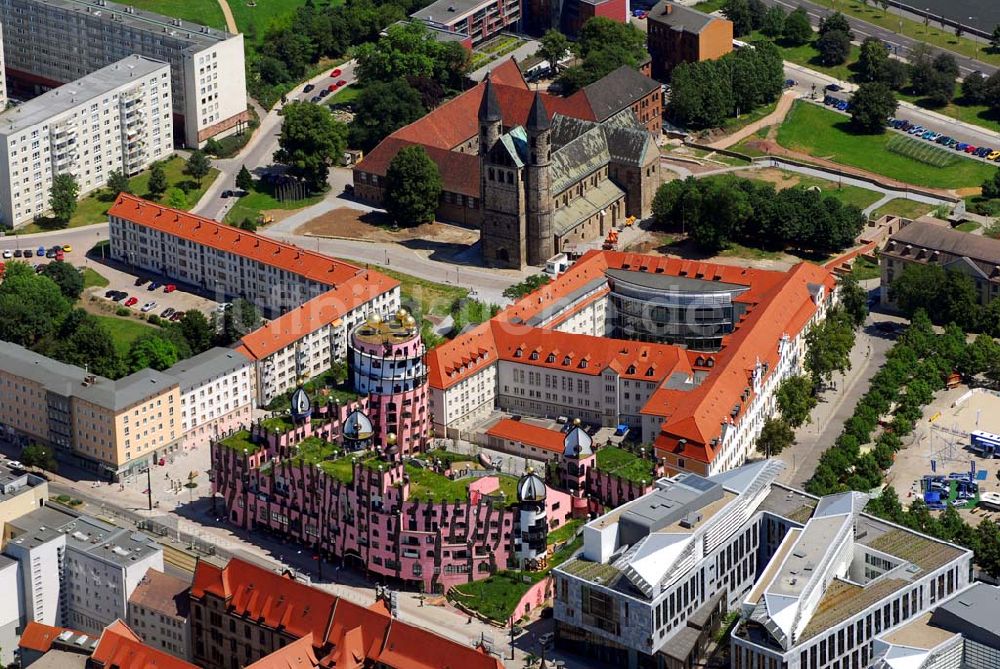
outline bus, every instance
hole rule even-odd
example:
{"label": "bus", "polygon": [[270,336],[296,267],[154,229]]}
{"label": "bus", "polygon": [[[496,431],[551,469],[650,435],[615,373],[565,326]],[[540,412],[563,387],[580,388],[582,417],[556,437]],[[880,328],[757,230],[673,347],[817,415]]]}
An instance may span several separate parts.
{"label": "bus", "polygon": [[995,434],[985,431],[977,430],[970,433],[972,449],[983,455],[993,457],[1000,451],[1000,435]]}

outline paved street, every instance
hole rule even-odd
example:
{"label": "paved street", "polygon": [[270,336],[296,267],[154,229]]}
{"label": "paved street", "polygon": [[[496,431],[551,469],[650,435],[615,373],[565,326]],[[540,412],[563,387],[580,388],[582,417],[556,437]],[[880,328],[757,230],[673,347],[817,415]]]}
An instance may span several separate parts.
{"label": "paved street", "polygon": [[[849,21],[856,40],[861,41],[868,37],[875,37],[892,46],[895,54],[900,57],[907,59],[912,49],[919,41],[915,39],[855,18],[847,15]],[[789,12],[800,6],[805,8],[813,24],[817,25],[820,19],[833,13],[830,9],[805,0],[763,0],[767,6],[777,5]],[[978,70],[991,75],[997,68],[989,64],[959,55],[948,51],[954,55],[959,66],[961,76],[965,76],[974,71]],[[913,20],[922,21],[924,17],[919,17],[903,14]],[[932,47],[933,52],[945,51],[936,47]],[[892,14],[897,14],[899,10],[894,10]]]}
{"label": "paved street", "polygon": [[[820,394],[820,402],[812,413],[811,422],[805,424],[796,431],[796,443],[776,457],[787,465],[780,478],[781,482],[800,488],[812,475],[823,452],[831,447],[841,432],[844,423],[852,414],[856,403],[868,389],[870,380],[884,363],[888,351],[894,343],[893,339],[878,330],[876,324],[883,322],[904,322],[900,317],[879,312],[872,312],[862,330],[858,333],[855,345],[850,355],[851,369],[845,374],[838,373],[834,375],[832,386]],[[868,290],[877,290],[878,280],[862,282]]]}

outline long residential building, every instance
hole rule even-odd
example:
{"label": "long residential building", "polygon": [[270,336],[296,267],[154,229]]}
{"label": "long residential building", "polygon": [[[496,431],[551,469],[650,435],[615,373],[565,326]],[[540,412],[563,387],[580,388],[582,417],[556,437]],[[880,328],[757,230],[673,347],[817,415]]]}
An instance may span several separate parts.
{"label": "long residential building", "polygon": [[316,376],[347,356],[349,334],[372,314],[387,316],[396,312],[400,305],[399,282],[374,270],[361,268],[317,253],[251,233],[209,219],[123,194],[109,210],[111,254],[115,259],[148,272],[157,273],[222,299],[243,298],[253,303],[272,318],[265,326],[243,337],[239,351],[254,361],[257,402],[263,405],[297,385],[299,379]]}
{"label": "long residential building", "polygon": [[740,611],[741,618],[732,635],[733,669],[846,669],[871,666],[874,637],[913,619],[969,584],[972,552],[869,515],[862,510],[869,497],[857,492],[817,498],[776,483],[782,464],[766,459],[708,478],[687,473],[658,481],[652,492],[586,524],[583,553],[556,568],[555,614],[559,644],[626,667],[688,667],[696,665],[726,611]]}
{"label": "long residential building", "polygon": [[775,391],[781,380],[802,372],[806,333],[812,324],[823,319],[835,296],[835,281],[828,270],[803,262],[786,273],[619,252],[590,252],[557,279],[514,304],[489,321],[428,352],[431,415],[437,434],[452,436],[497,409],[517,414],[550,418],[573,415],[587,423],[606,426],[628,425],[644,441],[653,441],[657,457],[669,472],[690,471],[708,476],[739,466],[751,456],[753,443],[764,421],[775,410]]}
{"label": "long residential building", "polygon": [[6,177],[0,181],[0,226],[9,228],[32,220],[50,210],[50,191],[54,178],[61,173],[75,176],[80,196],[105,186],[112,172],[119,171],[130,177],[172,153],[170,67],[165,63],[134,54],[0,114],[0,173]]}
{"label": "long residential building", "polygon": [[18,562],[18,583],[16,595],[23,604],[22,628],[30,620],[53,626],[68,626],[89,634],[99,634],[101,629],[118,619],[126,619],[128,600],[149,569],[163,570],[163,548],[150,537],[86,516],[78,516],[46,506],[8,523],[3,554]]}
{"label": "long residential building", "polygon": [[6,29],[4,49],[8,75],[43,88],[49,88],[74,81],[124,58],[137,54],[170,64],[175,133],[185,145],[198,147],[211,137],[219,137],[245,129],[248,120],[243,36],[103,0],[0,0],[0,18]]}

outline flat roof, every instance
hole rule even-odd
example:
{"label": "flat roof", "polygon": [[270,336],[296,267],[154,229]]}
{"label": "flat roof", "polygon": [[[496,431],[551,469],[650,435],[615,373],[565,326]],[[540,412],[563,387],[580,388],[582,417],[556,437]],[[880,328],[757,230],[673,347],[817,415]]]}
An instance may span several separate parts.
{"label": "flat roof", "polygon": [[811,519],[797,539],[789,555],[785,559],[778,575],[767,590],[776,594],[794,597],[799,597],[806,586],[814,576],[821,561],[827,553],[844,524],[851,521],[850,516],[832,516]]}
{"label": "flat roof", "polygon": [[932,612],[927,612],[907,623],[883,635],[882,640],[892,644],[927,650],[933,649],[942,643],[953,637],[957,633],[948,631],[930,624]]}
{"label": "flat roof", "polygon": [[439,0],[411,14],[411,17],[419,20],[448,25],[481,7],[493,4],[492,0]]}
{"label": "flat roof", "polygon": [[109,21],[114,21],[137,29],[164,34],[165,27],[173,38],[189,42],[193,45],[210,46],[235,36],[230,33],[189,21],[174,18],[129,6],[103,0],[28,0],[34,4],[102,17]]}
{"label": "flat roof", "polygon": [[739,293],[749,290],[749,286],[707,279],[679,276],[669,274],[617,269],[607,269],[606,274],[610,278],[642,287],[665,292],[696,293],[718,293],[722,292]]}
{"label": "flat roof", "polygon": [[163,372],[178,382],[181,392],[185,392],[201,384],[210,379],[233,372],[251,363],[250,359],[245,355],[237,350],[218,347],[214,347],[190,358],[181,361]]}
{"label": "flat roof", "polygon": [[89,101],[98,98],[135,80],[152,74],[160,70],[165,70],[169,74],[169,64],[137,54],[133,54],[74,81],[60,86],[9,110],[0,115],[0,136],[12,135],[34,126],[50,121],[53,117],[85,104]]}
{"label": "flat roof", "polygon": [[[961,623],[962,633],[968,635],[972,633],[982,643],[996,644],[1000,637],[1000,616],[997,615],[1000,610],[1000,588],[979,582],[966,589],[939,606],[939,611],[946,613]],[[936,624],[946,624],[947,620],[936,611],[933,617]]]}

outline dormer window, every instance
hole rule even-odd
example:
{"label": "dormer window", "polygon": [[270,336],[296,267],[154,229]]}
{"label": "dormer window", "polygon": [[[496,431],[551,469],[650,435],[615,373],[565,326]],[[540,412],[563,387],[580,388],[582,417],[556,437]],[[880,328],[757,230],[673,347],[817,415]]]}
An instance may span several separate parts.
{"label": "dormer window", "polygon": [[588,365],[589,361],[586,359],[580,360],[579,367],[585,369],[589,366]]}
{"label": "dormer window", "polygon": [[562,365],[568,365],[571,363],[571,359],[568,355],[564,357]]}
{"label": "dormer window", "polygon": [[538,351],[534,351],[530,354],[529,358],[532,360],[538,360],[539,356]]}
{"label": "dormer window", "polygon": [[523,356],[523,352],[521,349],[517,349],[514,353],[514,357],[516,358],[520,358]]}
{"label": "dormer window", "polygon": [[647,370],[645,375],[648,377],[652,377],[654,374],[654,369],[651,365]]}
{"label": "dormer window", "polygon": [[636,367],[633,365],[631,365],[627,368],[626,373],[631,375],[636,373]]}
{"label": "dormer window", "polygon": [[555,361],[555,356],[553,353],[549,353],[546,359],[547,364],[548,363],[554,363]]}

